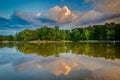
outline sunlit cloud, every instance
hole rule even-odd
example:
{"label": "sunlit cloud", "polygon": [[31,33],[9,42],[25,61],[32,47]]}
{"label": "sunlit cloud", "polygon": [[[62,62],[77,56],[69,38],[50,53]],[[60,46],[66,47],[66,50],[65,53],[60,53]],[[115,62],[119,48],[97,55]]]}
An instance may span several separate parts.
{"label": "sunlit cloud", "polygon": [[58,7],[60,6],[56,6],[52,8],[51,9],[46,11],[40,14],[42,15],[39,17],[39,20],[43,22],[43,23],[48,22],[48,23],[51,22],[52,24],[52,22],[56,24],[66,24],[70,23],[77,18],[77,16],[69,10],[67,6],[65,6],[62,8]]}

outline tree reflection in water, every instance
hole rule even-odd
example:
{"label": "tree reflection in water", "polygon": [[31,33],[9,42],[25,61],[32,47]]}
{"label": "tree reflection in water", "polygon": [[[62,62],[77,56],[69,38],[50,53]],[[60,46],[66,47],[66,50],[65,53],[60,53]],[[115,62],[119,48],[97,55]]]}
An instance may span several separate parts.
{"label": "tree reflection in water", "polygon": [[7,47],[11,47],[16,46],[19,51],[24,53],[27,54],[34,54],[32,53],[46,57],[50,56],[54,56],[59,57],[59,54],[63,53],[67,53],[71,52],[73,54],[81,55],[85,55],[95,57],[104,57],[106,59],[111,59],[120,58],[120,49],[119,51],[120,47],[120,44],[118,43],[115,44],[111,43],[43,43],[39,44],[23,43],[8,43],[4,44],[0,43],[0,46],[1,48],[5,46]]}

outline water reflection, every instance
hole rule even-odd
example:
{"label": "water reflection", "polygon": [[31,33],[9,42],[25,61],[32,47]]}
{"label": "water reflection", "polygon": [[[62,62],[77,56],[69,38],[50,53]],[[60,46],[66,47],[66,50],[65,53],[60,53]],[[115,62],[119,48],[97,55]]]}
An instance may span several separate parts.
{"label": "water reflection", "polygon": [[38,55],[45,56],[43,57],[53,56],[53,55],[57,57],[58,56],[60,55],[58,54],[65,53],[69,53],[70,51],[74,54],[79,54],[77,55],[81,54],[79,55],[83,54],[88,56],[97,57],[104,57],[106,59],[111,59],[120,58],[120,45],[119,43],[115,44],[105,43],[91,43],[93,44],[87,43],[54,43],[38,44],[22,43],[18,44],[12,43],[7,44],[7,43],[5,44],[0,44],[0,46],[1,48],[5,46],[5,47],[9,47],[10,48],[16,46],[19,51],[24,53],[26,54],[30,54],[34,53]]}
{"label": "water reflection", "polygon": [[[28,80],[120,80],[120,76],[119,78],[120,72],[120,52],[119,48],[120,48],[119,44],[112,44],[102,43],[98,44],[78,43],[67,43],[41,44],[17,43],[13,43],[15,44],[9,43],[11,44],[1,44],[0,47],[1,47],[0,50],[1,51],[0,55],[1,60],[3,60],[7,62],[8,63],[1,62],[0,60],[0,80],[9,80],[13,79],[19,80],[23,79],[22,80],[30,79]],[[10,48],[13,52],[9,53],[4,52],[4,50],[5,50],[9,52],[10,50]],[[17,54],[12,54],[15,53]]]}

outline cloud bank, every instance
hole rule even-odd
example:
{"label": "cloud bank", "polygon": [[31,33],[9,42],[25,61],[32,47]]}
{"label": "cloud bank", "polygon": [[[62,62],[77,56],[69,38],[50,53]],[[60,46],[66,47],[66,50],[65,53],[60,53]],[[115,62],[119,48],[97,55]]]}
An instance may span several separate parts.
{"label": "cloud bank", "polygon": [[120,4],[120,0],[97,0],[95,4],[95,10],[103,13],[110,14],[120,14],[120,8],[119,10]]}
{"label": "cloud bank", "polygon": [[100,0],[102,1],[96,0],[85,0],[85,2],[90,2],[88,1],[94,2],[94,7],[96,7],[92,10],[85,12],[84,12],[76,11],[78,12],[72,11],[66,6],[62,7],[62,8],[58,6],[56,6],[52,8],[41,13],[28,13],[20,11],[15,11],[12,16],[11,19],[13,21],[14,21],[19,24],[25,25],[32,24],[41,26],[46,25],[50,26],[61,25],[59,26],[70,24],[77,26],[82,25],[82,26],[87,25],[100,24],[98,23],[112,22],[112,19],[114,23],[115,22],[120,23],[119,19],[115,19],[120,17],[120,9],[118,8],[120,4],[120,1],[118,0],[112,1],[114,0]]}

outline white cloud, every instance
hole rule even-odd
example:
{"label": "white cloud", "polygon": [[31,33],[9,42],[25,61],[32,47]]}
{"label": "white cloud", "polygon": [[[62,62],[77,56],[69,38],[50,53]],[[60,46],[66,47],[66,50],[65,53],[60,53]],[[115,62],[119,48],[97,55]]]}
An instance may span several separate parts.
{"label": "white cloud", "polygon": [[73,23],[73,24],[78,25],[85,25],[92,24],[98,22],[99,22],[99,21],[103,15],[102,13],[98,12],[94,11],[96,10],[93,10],[79,14],[79,16]]}
{"label": "white cloud", "polygon": [[88,25],[99,24],[103,23],[101,24],[108,22],[108,23],[111,22],[120,23],[120,18],[119,20],[120,14],[120,8],[119,10],[120,4],[120,0],[84,0],[85,3],[92,2],[94,2],[94,6],[93,10],[87,12],[83,12],[82,14],[82,12],[78,12],[79,16],[76,20],[73,21],[73,24],[78,25]]}
{"label": "white cloud", "polygon": [[45,21],[50,20],[56,22],[54,23],[63,24],[67,24],[71,22],[78,17],[68,9],[67,6],[65,6],[62,8],[61,8],[57,6],[56,6],[54,7],[49,10],[42,13],[40,17],[40,20],[44,18],[45,19],[47,20]]}
{"label": "white cloud", "polygon": [[95,2],[94,5],[95,9],[85,12],[80,12],[78,11],[74,12],[69,10],[67,6],[65,6],[61,8],[58,6],[56,6],[52,8],[41,13],[28,13],[20,11],[15,11],[12,17],[13,17],[12,20],[16,22],[18,21],[19,24],[24,24],[22,25],[26,24],[28,24],[26,25],[31,24],[39,26],[47,25],[48,26],[53,26],[57,25],[61,26],[70,25],[75,26],[73,25],[77,26],[82,25],[80,26],[88,25],[99,24],[105,22],[113,22],[120,23],[119,19],[114,19],[120,17],[120,9],[118,8],[120,3],[119,4],[119,0],[115,0],[114,2],[111,0],[107,1],[109,0],[100,0],[102,1],[96,0],[86,0],[84,1],[88,2],[90,1]]}
{"label": "white cloud", "polygon": [[[114,1],[110,0],[109,4],[111,5],[109,10],[109,5],[107,5],[108,1],[103,1],[105,0],[100,1],[96,0],[86,0],[84,1],[88,2],[90,1],[95,2],[94,5],[96,8],[87,12],[74,12],[70,11],[65,5],[63,8],[61,8],[57,6],[54,6],[56,7],[50,9],[50,10],[43,12],[40,17],[41,21],[42,21],[43,18],[43,23],[45,22],[48,26],[50,23],[48,22],[51,22],[53,26],[54,23],[56,25],[61,24],[63,24],[61,25],[66,24],[66,25],[71,24],[76,26],[80,25],[84,26],[85,25],[89,25],[98,24],[106,21],[109,22],[113,22],[120,23],[119,19],[115,20],[113,19],[119,17],[120,15],[119,16],[119,12],[118,8],[117,7],[119,7],[118,2],[118,0],[116,0],[114,6],[112,2]],[[102,2],[105,2],[103,5]],[[113,6],[114,8],[112,8],[112,4]],[[114,9],[115,8],[117,8],[118,9]]]}
{"label": "white cloud", "polygon": [[16,10],[16,12],[15,10],[12,16],[11,15],[11,20],[13,20],[13,21],[18,23],[19,24],[24,24],[22,25],[27,24],[31,24],[40,25],[41,24],[40,21],[36,20],[36,18],[37,18],[42,14],[40,13],[29,13],[21,11]]}

